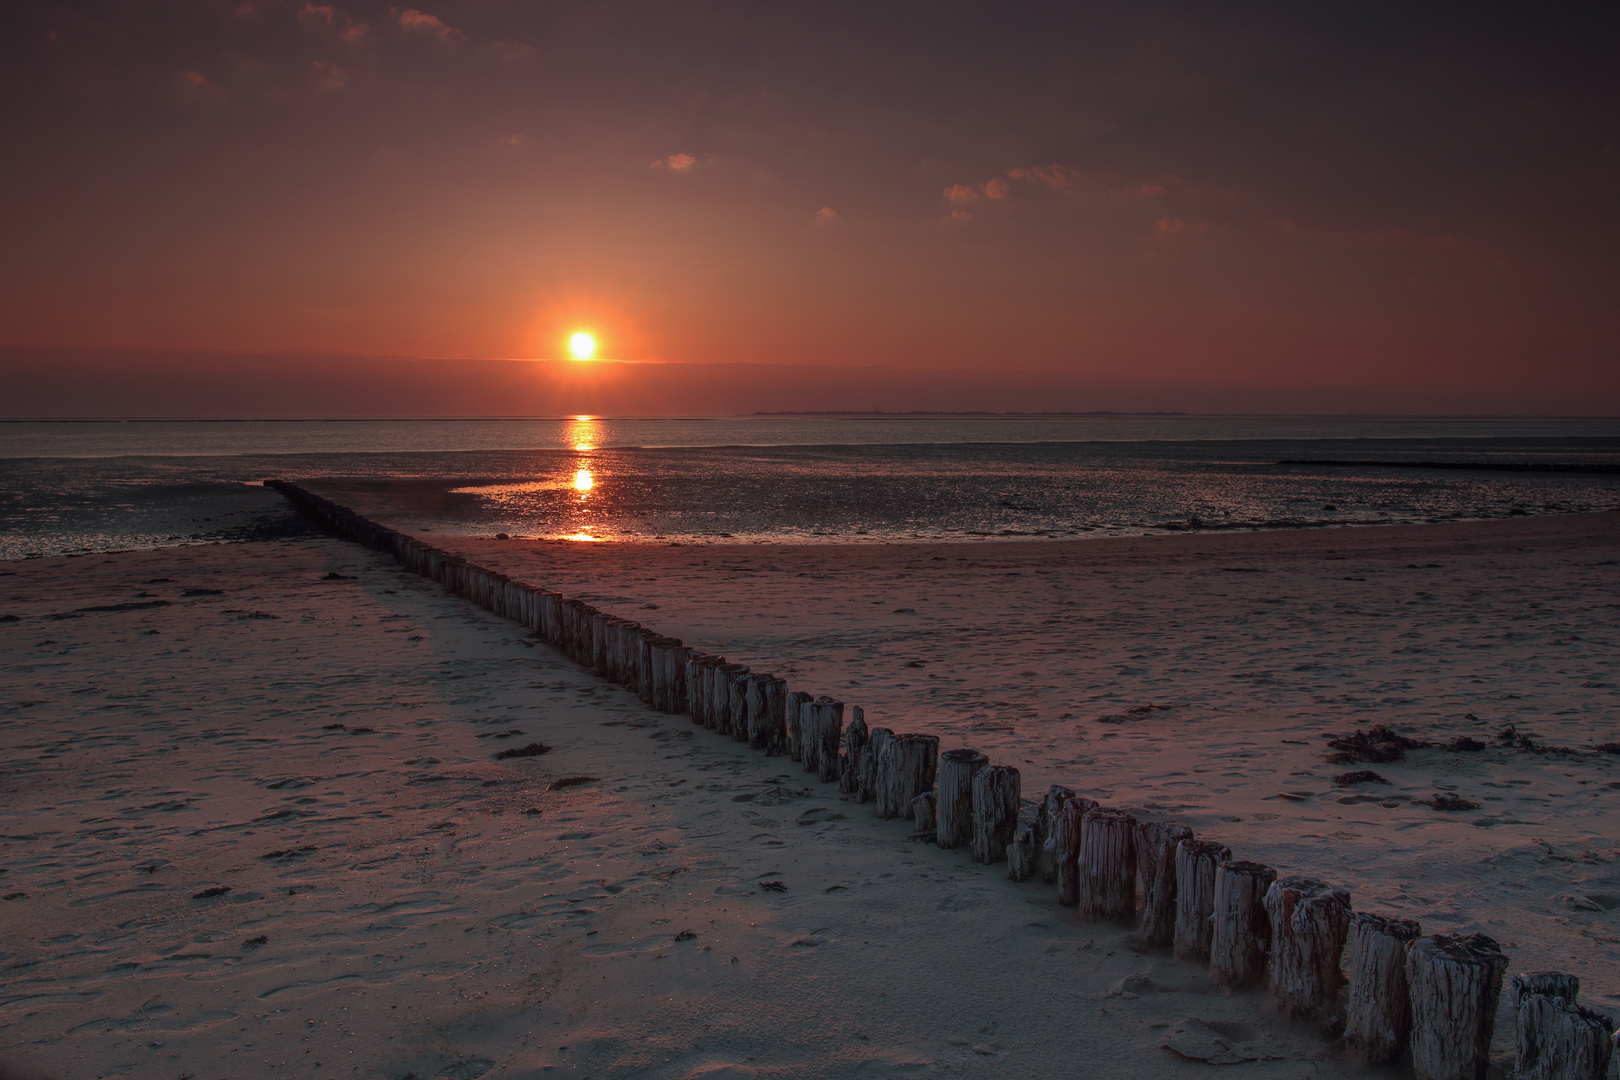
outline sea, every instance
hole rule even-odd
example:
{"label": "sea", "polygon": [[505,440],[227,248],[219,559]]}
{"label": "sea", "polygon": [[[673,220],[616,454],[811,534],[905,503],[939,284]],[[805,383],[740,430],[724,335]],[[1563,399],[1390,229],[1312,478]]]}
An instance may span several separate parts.
{"label": "sea", "polygon": [[593,542],[740,543],[872,543],[1062,539],[1218,529],[1325,528],[1620,510],[1620,420],[1438,417],[1274,417],[1143,415],[1032,416],[847,414],[696,417],[567,417],[524,419],[74,421],[0,421],[0,560],[292,536],[308,530],[262,482],[275,477],[299,482],[366,514],[412,532]]}

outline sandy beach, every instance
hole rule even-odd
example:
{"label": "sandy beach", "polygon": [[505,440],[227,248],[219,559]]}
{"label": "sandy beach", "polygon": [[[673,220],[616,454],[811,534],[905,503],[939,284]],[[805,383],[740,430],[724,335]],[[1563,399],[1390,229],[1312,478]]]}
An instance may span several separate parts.
{"label": "sandy beach", "polygon": [[[321,538],[7,563],[0,567],[2,776],[0,1062],[45,1076],[709,1077],[1119,1076],[1202,1076],[1210,1066],[1157,1045],[1196,1019],[1221,1026],[1242,1061],[1225,1076],[1360,1076],[1318,1032],[1279,1018],[1263,995],[1219,992],[1195,966],[1134,948],[1127,931],[1081,922],[1043,886],[922,843],[797,769],[645,706],[501,621],[359,547]],[[1619,739],[1620,514],[1404,528],[971,545],[672,547],[431,538],[494,566],[867,709],[869,721],[931,732],[1021,768],[1026,799],[1057,781],[1148,818],[1182,821],[1247,857],[1349,887],[1357,907],[1420,918],[1426,931],[1481,930],[1501,940],[1516,972],[1551,967],[1580,974],[1589,1006],[1620,1007],[1619,757],[1593,748]],[[1330,765],[1327,740],[1376,722],[1438,745],[1469,735],[1485,750],[1413,749],[1402,762]],[[1346,768],[1374,768],[1389,784],[1335,785]],[[1443,793],[1478,805],[1455,812],[1425,803]],[[499,751],[538,742],[548,753],[502,760]]]}

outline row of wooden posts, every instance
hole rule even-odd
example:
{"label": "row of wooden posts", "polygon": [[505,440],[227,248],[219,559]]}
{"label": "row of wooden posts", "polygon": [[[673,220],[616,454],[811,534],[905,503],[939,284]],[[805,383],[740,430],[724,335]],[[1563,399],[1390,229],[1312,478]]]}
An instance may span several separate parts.
{"label": "row of wooden posts", "polygon": [[[635,692],[655,710],[688,714],[693,722],[769,755],[783,755],[887,819],[906,818],[943,848],[965,848],[978,863],[1005,863],[1011,880],[1053,883],[1060,904],[1074,906],[1084,919],[1135,925],[1146,944],[1170,948],[1177,958],[1208,965],[1213,980],[1234,988],[1269,988],[1293,1016],[1342,1027],[1349,1051],[1374,1065],[1394,1062],[1407,1050],[1419,1080],[1483,1080],[1507,961],[1496,942],[1481,934],[1423,936],[1416,921],[1352,910],[1348,891],[1307,876],[1284,876],[1178,824],[1143,821],[1055,784],[1036,802],[1022,802],[1019,771],[968,748],[939,751],[939,737],[868,726],[861,707],[787,688],[785,682],[547,589],[514,580],[374,522],[288,482],[268,481],[298,509],[332,533],[394,555],[402,564],[503,617],[519,622],[579,664]],[[1577,1004],[1577,977],[1544,971],[1513,977],[1510,988],[1517,1033],[1517,1076],[1525,1080],[1604,1080],[1613,1048],[1614,1022]]]}

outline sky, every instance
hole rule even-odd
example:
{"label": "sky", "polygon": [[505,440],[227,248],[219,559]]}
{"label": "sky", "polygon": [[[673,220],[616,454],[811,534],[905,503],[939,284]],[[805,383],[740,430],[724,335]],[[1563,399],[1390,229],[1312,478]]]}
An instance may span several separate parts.
{"label": "sky", "polygon": [[[872,408],[1620,414],[1620,9],[1614,5],[739,3],[420,1],[424,6],[276,0],[23,4],[0,39],[0,376],[12,387],[0,415],[412,415]],[[564,360],[574,331],[595,333],[601,361]]]}

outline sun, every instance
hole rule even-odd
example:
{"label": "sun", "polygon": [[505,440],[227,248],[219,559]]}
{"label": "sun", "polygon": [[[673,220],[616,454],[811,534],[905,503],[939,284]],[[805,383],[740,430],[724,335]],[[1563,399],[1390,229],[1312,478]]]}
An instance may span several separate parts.
{"label": "sun", "polygon": [[597,345],[596,340],[592,334],[582,331],[573,333],[569,340],[569,349],[575,359],[580,360],[589,360],[594,356]]}

